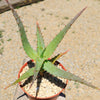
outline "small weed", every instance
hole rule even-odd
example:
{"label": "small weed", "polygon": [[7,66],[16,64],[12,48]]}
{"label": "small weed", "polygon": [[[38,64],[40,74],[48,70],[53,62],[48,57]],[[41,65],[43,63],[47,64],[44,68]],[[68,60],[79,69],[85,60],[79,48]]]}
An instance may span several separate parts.
{"label": "small weed", "polygon": [[4,50],[4,47],[0,48],[0,55],[2,55]]}
{"label": "small weed", "polygon": [[1,32],[0,34],[0,38],[4,37],[3,36]]}
{"label": "small weed", "polygon": [[18,48],[20,49],[24,48],[22,47]]}
{"label": "small weed", "polygon": [[0,38],[4,37],[3,36],[2,32],[4,31],[2,30],[0,30]]}
{"label": "small weed", "polygon": [[55,17],[59,17],[57,14]]}
{"label": "small weed", "polygon": [[45,11],[45,8],[42,8],[41,11]]}
{"label": "small weed", "polygon": [[0,42],[3,43],[4,43],[4,40],[2,39],[0,39]]}
{"label": "small weed", "polygon": [[4,21],[1,23],[5,24],[7,22]]}
{"label": "small weed", "polygon": [[71,32],[74,33],[75,33],[75,31]]}
{"label": "small weed", "polygon": [[19,33],[19,30],[18,30],[15,32]]}
{"label": "small weed", "polygon": [[9,39],[6,41],[11,41],[11,39]]}
{"label": "small weed", "polygon": [[44,27],[44,30],[46,30],[46,27]]}
{"label": "small weed", "polygon": [[2,32],[5,32],[2,30],[0,30],[0,45],[5,42],[4,41],[2,38],[3,36]]}
{"label": "small weed", "polygon": [[21,6],[17,6],[16,9],[19,9],[20,7]]}
{"label": "small weed", "polygon": [[63,18],[68,20],[69,18],[70,17],[65,17]]}

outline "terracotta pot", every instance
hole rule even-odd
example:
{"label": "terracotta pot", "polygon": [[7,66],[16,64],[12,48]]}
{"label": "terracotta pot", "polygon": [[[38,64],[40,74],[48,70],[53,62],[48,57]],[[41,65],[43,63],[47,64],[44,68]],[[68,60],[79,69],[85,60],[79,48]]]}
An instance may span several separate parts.
{"label": "terracotta pot", "polygon": [[[29,100],[57,100],[57,98],[59,95],[59,94],[63,92],[65,88],[64,87],[61,91],[57,91],[59,92],[55,95],[48,97],[42,98],[36,97],[36,98],[28,93],[27,94],[27,90],[26,92],[21,86],[20,88],[24,91],[22,92],[26,93],[29,98]],[[27,66],[27,61],[21,68],[18,74],[18,79],[20,76],[20,74],[25,66]],[[60,63],[59,64],[62,68],[62,69],[66,71],[65,67]],[[68,80],[66,80],[66,87],[68,83]],[[21,82],[19,82],[19,85],[21,85]],[[33,59],[32,61],[34,61]]]}

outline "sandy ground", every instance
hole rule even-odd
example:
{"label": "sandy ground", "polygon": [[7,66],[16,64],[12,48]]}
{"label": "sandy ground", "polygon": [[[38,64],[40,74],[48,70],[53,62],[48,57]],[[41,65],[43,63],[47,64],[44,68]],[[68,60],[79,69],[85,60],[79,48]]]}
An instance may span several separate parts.
{"label": "sandy ground", "polygon": [[[77,75],[81,77],[99,87],[100,87],[100,32],[100,0],[44,0],[44,1],[17,9],[17,11],[21,18],[25,26],[26,32],[27,30],[27,35],[30,42],[34,49],[36,49],[36,21],[40,22],[40,26],[43,34],[45,45],[47,45],[65,25],[71,19],[83,8],[86,6],[89,6],[86,10],[74,24],[56,50],[53,55],[59,53],[59,52],[63,52],[68,49],[70,49],[69,53],[64,56],[60,59],[59,60],[68,70]],[[23,50],[18,31],[18,28],[14,19],[12,15],[11,11],[9,11],[2,14],[0,14],[0,30],[4,30],[5,31],[1,34],[4,36],[0,39],[0,52],[2,47],[3,47],[3,52],[0,56],[0,100],[13,100],[13,96],[16,86],[11,87],[4,91],[4,87],[8,84],[12,82],[17,78],[17,74],[23,62],[23,59],[27,58],[27,56]],[[69,81],[68,85],[65,91],[66,95],[66,100],[100,100],[100,91],[95,90],[83,85],[70,81]]]}

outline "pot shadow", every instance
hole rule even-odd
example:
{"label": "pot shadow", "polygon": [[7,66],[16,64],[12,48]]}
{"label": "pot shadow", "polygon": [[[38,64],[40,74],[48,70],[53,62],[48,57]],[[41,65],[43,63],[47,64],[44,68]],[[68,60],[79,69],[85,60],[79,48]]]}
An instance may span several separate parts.
{"label": "pot shadow", "polygon": [[17,97],[17,100],[23,97],[24,96],[26,96],[28,98],[27,94],[25,93],[24,92],[21,96]]}
{"label": "pot shadow", "polygon": [[[48,79],[50,83],[51,81],[51,85],[53,83],[59,87],[62,88],[62,89],[66,87],[66,83],[65,83],[60,79],[52,75],[46,71],[45,72],[44,70],[43,75],[38,74],[37,81],[37,85],[36,94],[35,98],[37,98],[39,91],[42,79],[43,78],[47,79],[47,81]],[[25,81],[25,82],[19,86],[23,87],[27,84],[31,82],[32,82],[33,76],[31,76],[26,80]],[[35,67],[35,63],[33,62],[31,61],[33,60],[31,60],[27,62],[28,64],[29,69],[30,68]],[[60,64],[57,60],[54,64],[56,66],[58,66]],[[63,93],[62,92],[59,96],[65,97],[65,94]],[[25,96],[23,95],[28,95],[26,94],[24,94],[21,96],[19,97]],[[27,97],[28,97],[29,96],[27,96]]]}

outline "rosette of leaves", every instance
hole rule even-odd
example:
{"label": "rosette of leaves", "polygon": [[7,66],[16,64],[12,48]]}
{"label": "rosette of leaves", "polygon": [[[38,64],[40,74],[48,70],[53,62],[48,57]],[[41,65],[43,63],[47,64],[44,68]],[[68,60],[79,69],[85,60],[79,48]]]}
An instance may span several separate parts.
{"label": "rosette of leaves", "polygon": [[57,77],[59,77],[67,79],[71,81],[79,82],[80,83],[88,86],[92,88],[100,90],[99,89],[99,88],[95,86],[81,78],[71,73],[72,72],[62,70],[58,68],[54,65],[54,62],[59,58],[66,53],[67,53],[67,51],[63,53],[57,55],[49,60],[48,59],[53,53],[67,32],[70,28],[71,26],[75,21],[83,12],[86,8],[86,7],[79,12],[70,22],[66,25],[46,47],[45,46],[41,32],[39,26],[38,22],[37,25],[37,33],[36,31],[37,37],[37,51],[36,51],[33,49],[28,41],[24,28],[22,21],[21,22],[20,18],[17,13],[12,6],[8,1],[8,0],[5,1],[9,4],[8,5],[12,11],[13,15],[14,16],[18,26],[19,27],[20,35],[23,47],[26,53],[30,58],[35,60],[36,64],[35,62],[35,67],[31,68],[26,72],[18,79],[14,82],[5,88],[7,88],[11,86],[16,84],[24,79],[29,78],[31,76],[33,76],[32,84],[31,85],[35,82],[34,81],[37,77],[38,73],[45,71],[46,71],[51,74]]}

